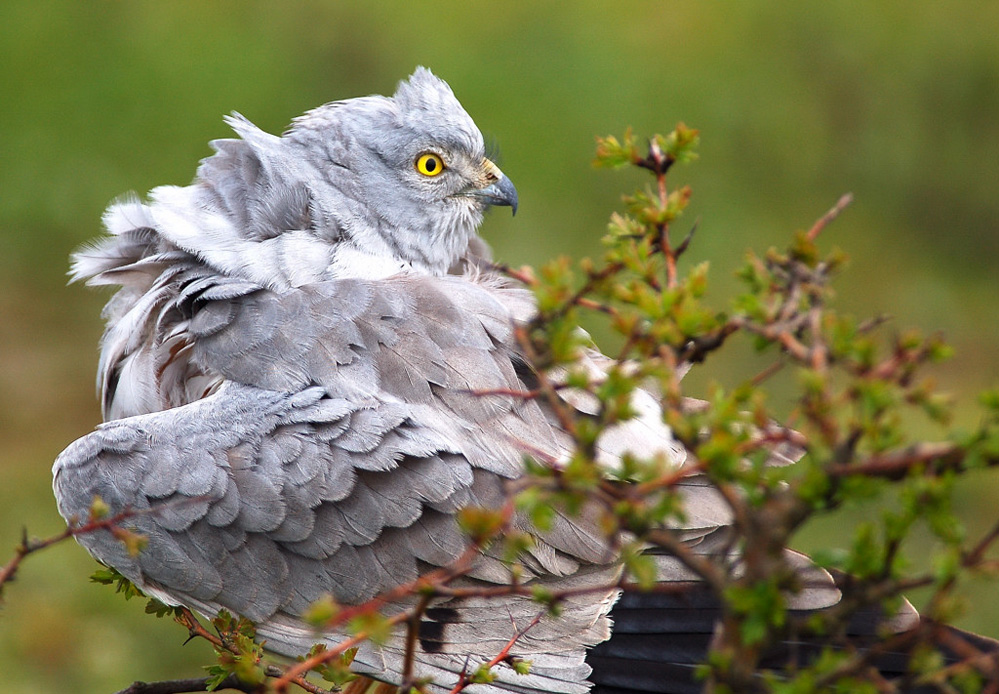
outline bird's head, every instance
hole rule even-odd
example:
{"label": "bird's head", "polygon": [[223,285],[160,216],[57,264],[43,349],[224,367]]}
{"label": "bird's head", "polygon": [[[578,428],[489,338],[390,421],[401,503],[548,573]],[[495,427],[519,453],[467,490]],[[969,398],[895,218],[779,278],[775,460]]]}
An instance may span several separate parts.
{"label": "bird's head", "polygon": [[365,252],[392,254],[396,259],[433,274],[443,274],[467,248],[488,206],[510,206],[516,212],[517,192],[510,180],[486,155],[482,135],[447,84],[424,68],[420,68],[406,81],[401,82],[393,98],[374,96],[329,103],[298,118],[283,139],[300,149],[319,175],[311,190],[314,205],[322,209],[323,216],[340,227],[338,233]]}

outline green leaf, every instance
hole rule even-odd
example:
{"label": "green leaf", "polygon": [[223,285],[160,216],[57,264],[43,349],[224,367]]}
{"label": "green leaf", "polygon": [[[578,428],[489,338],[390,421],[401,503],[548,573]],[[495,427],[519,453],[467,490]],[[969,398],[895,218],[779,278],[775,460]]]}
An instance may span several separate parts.
{"label": "green leaf", "polygon": [[173,617],[179,614],[182,608],[167,605],[164,603],[154,598],[150,598],[145,607],[145,613],[154,615],[158,618],[168,617]]}
{"label": "green leaf", "polygon": [[302,615],[302,619],[307,623],[315,628],[319,628],[333,621],[340,613],[340,607],[332,595],[327,594],[313,602]]}
{"label": "green leaf", "polygon": [[653,137],[661,150],[674,160],[681,163],[688,163],[697,159],[696,148],[699,144],[699,131],[691,128],[680,122],[670,134],[665,137],[657,134]]}
{"label": "green leaf", "polygon": [[596,157],[593,163],[595,167],[612,168],[620,168],[636,161],[638,157],[632,130],[627,128],[622,142],[613,136],[597,137],[597,144]]}
{"label": "green leaf", "polygon": [[122,594],[127,601],[134,597],[145,597],[144,593],[128,579],[115,569],[111,567],[106,567],[95,571],[91,576],[89,581],[104,585],[114,585],[116,593]]}
{"label": "green leaf", "polygon": [[624,565],[626,570],[639,586],[641,589],[651,589],[655,584],[658,578],[658,571],[654,558],[647,554],[642,553],[638,547],[631,547],[624,553]]}
{"label": "green leaf", "polygon": [[551,496],[548,491],[539,486],[529,486],[520,492],[515,499],[516,507],[528,515],[533,525],[540,531],[545,532],[551,529],[556,516],[556,510],[552,504]]}
{"label": "green leaf", "polygon": [[215,691],[231,674],[232,671],[220,665],[212,665],[205,668],[208,674],[208,678],[205,685],[207,691]]}
{"label": "green leaf", "polygon": [[383,615],[375,611],[371,611],[359,615],[350,620],[347,625],[352,634],[366,634],[369,639],[376,644],[383,645],[388,641],[392,634],[392,623]]}
{"label": "green leaf", "polygon": [[106,518],[110,512],[110,507],[99,495],[95,495],[91,503],[89,511],[89,516],[92,521],[100,520]]}
{"label": "green leaf", "polygon": [[505,525],[505,519],[501,511],[477,506],[466,506],[458,511],[457,518],[459,525],[465,534],[469,536],[475,544],[484,544],[496,538]]}
{"label": "green leaf", "polygon": [[143,534],[118,526],[114,526],[109,529],[115,538],[122,543],[130,557],[136,557],[145,548],[148,543],[148,538]]}
{"label": "green leaf", "polygon": [[749,585],[731,585],[726,588],[724,596],[727,608],[740,616],[739,626],[741,639],[748,647],[763,642],[773,630],[784,625],[786,618],[786,605],[778,584],[778,577],[774,575],[773,580],[759,581]]}
{"label": "green leaf", "polygon": [[492,682],[496,679],[496,675],[492,672],[492,668],[486,663],[481,663],[476,669],[469,678],[471,683],[476,684],[488,684]]}
{"label": "green leaf", "polygon": [[121,576],[116,570],[109,568],[102,568],[94,572],[90,577],[90,581],[96,583],[104,585],[110,585]]}
{"label": "green leaf", "polygon": [[[324,680],[333,684],[337,688],[357,679],[358,675],[353,673],[350,668],[358,649],[354,647],[335,657],[328,660],[314,668]],[[315,644],[306,656],[310,658],[325,652],[328,648],[323,644]],[[304,660],[300,656],[299,661]]]}
{"label": "green leaf", "polygon": [[526,675],[530,674],[530,670],[532,665],[532,661],[519,658],[511,658],[509,662],[511,666],[518,675]]}

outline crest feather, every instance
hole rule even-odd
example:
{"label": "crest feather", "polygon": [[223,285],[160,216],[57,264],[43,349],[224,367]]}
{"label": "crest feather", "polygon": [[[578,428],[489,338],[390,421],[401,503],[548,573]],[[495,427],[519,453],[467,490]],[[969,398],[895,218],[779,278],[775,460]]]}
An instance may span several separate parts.
{"label": "crest feather", "polygon": [[450,87],[445,81],[436,76],[427,68],[419,65],[409,79],[400,82],[393,97],[400,110],[421,109],[445,112],[462,108]]}

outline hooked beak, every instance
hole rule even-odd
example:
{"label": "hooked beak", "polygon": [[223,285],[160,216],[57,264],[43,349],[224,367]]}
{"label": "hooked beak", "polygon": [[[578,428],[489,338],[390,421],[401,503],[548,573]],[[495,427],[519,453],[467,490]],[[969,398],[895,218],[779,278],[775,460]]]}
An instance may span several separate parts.
{"label": "hooked beak", "polygon": [[496,206],[510,206],[515,216],[518,204],[518,195],[514,185],[493,162],[486,158],[482,166],[491,183],[485,187],[471,191],[470,195],[481,200],[487,205]]}

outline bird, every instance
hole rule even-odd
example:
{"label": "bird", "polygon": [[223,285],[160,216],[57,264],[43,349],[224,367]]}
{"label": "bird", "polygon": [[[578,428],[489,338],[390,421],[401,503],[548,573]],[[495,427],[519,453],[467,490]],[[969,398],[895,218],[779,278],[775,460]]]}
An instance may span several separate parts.
{"label": "bird", "polygon": [[[457,519],[463,507],[503,508],[511,485],[524,477],[524,455],[558,465],[571,454],[571,440],[550,406],[516,394],[532,388],[532,367],[514,335],[537,311],[531,292],[495,272],[479,228],[488,207],[518,207],[518,193],[510,178],[487,156],[482,134],[445,81],[421,66],[389,96],[368,96],[327,103],[297,118],[281,136],[266,133],[237,113],[226,119],[237,137],[213,141],[191,185],[156,187],[145,201],[131,195],[112,203],[102,218],[107,234],[73,254],[71,279],[118,289],[106,303],[97,378],[104,423],[66,448],[53,463],[53,485],[59,511],[72,527],[85,523],[97,498],[146,544],[135,554],[107,527],[76,535],[96,560],[113,567],[149,596],[213,617],[224,611],[250,619],[268,650],[289,657],[301,656],[317,642],[334,644],[349,635],[340,627],[319,633],[303,617],[325,595],[342,605],[359,605],[458,561],[469,545]],[[539,615],[539,604],[523,594],[441,596],[423,611],[415,645],[400,632],[360,645],[350,667],[359,674],[394,685],[416,677],[434,694],[451,691],[459,677],[509,646],[509,655],[532,662],[527,674],[500,664],[492,681],[468,687],[475,694],[698,691],[693,674],[713,632],[718,607],[703,596],[678,600],[665,593],[619,596],[622,560],[591,508],[574,517],[558,510],[543,531],[515,511],[510,526],[533,539],[517,556],[518,580],[528,587],[566,594],[557,613]],[[658,455],[665,467],[678,472],[687,515],[670,529],[694,552],[723,552],[731,514],[665,424],[655,395],[638,389],[631,403],[638,416],[607,429],[598,442],[598,460],[611,471],[625,454]],[[833,579],[801,555],[789,554],[811,586],[787,599],[792,610],[821,610],[840,599]],[[509,585],[512,569],[498,550],[481,549],[455,584],[475,589]],[[690,583],[697,579],[674,556],[655,555],[660,582]],[[611,361],[591,349],[580,356],[583,367],[598,378]],[[390,616],[414,608],[419,596],[398,594],[383,607]],[[564,402],[583,415],[594,413],[592,401],[566,388]],[[917,620],[911,608],[889,618],[901,630]]]}

